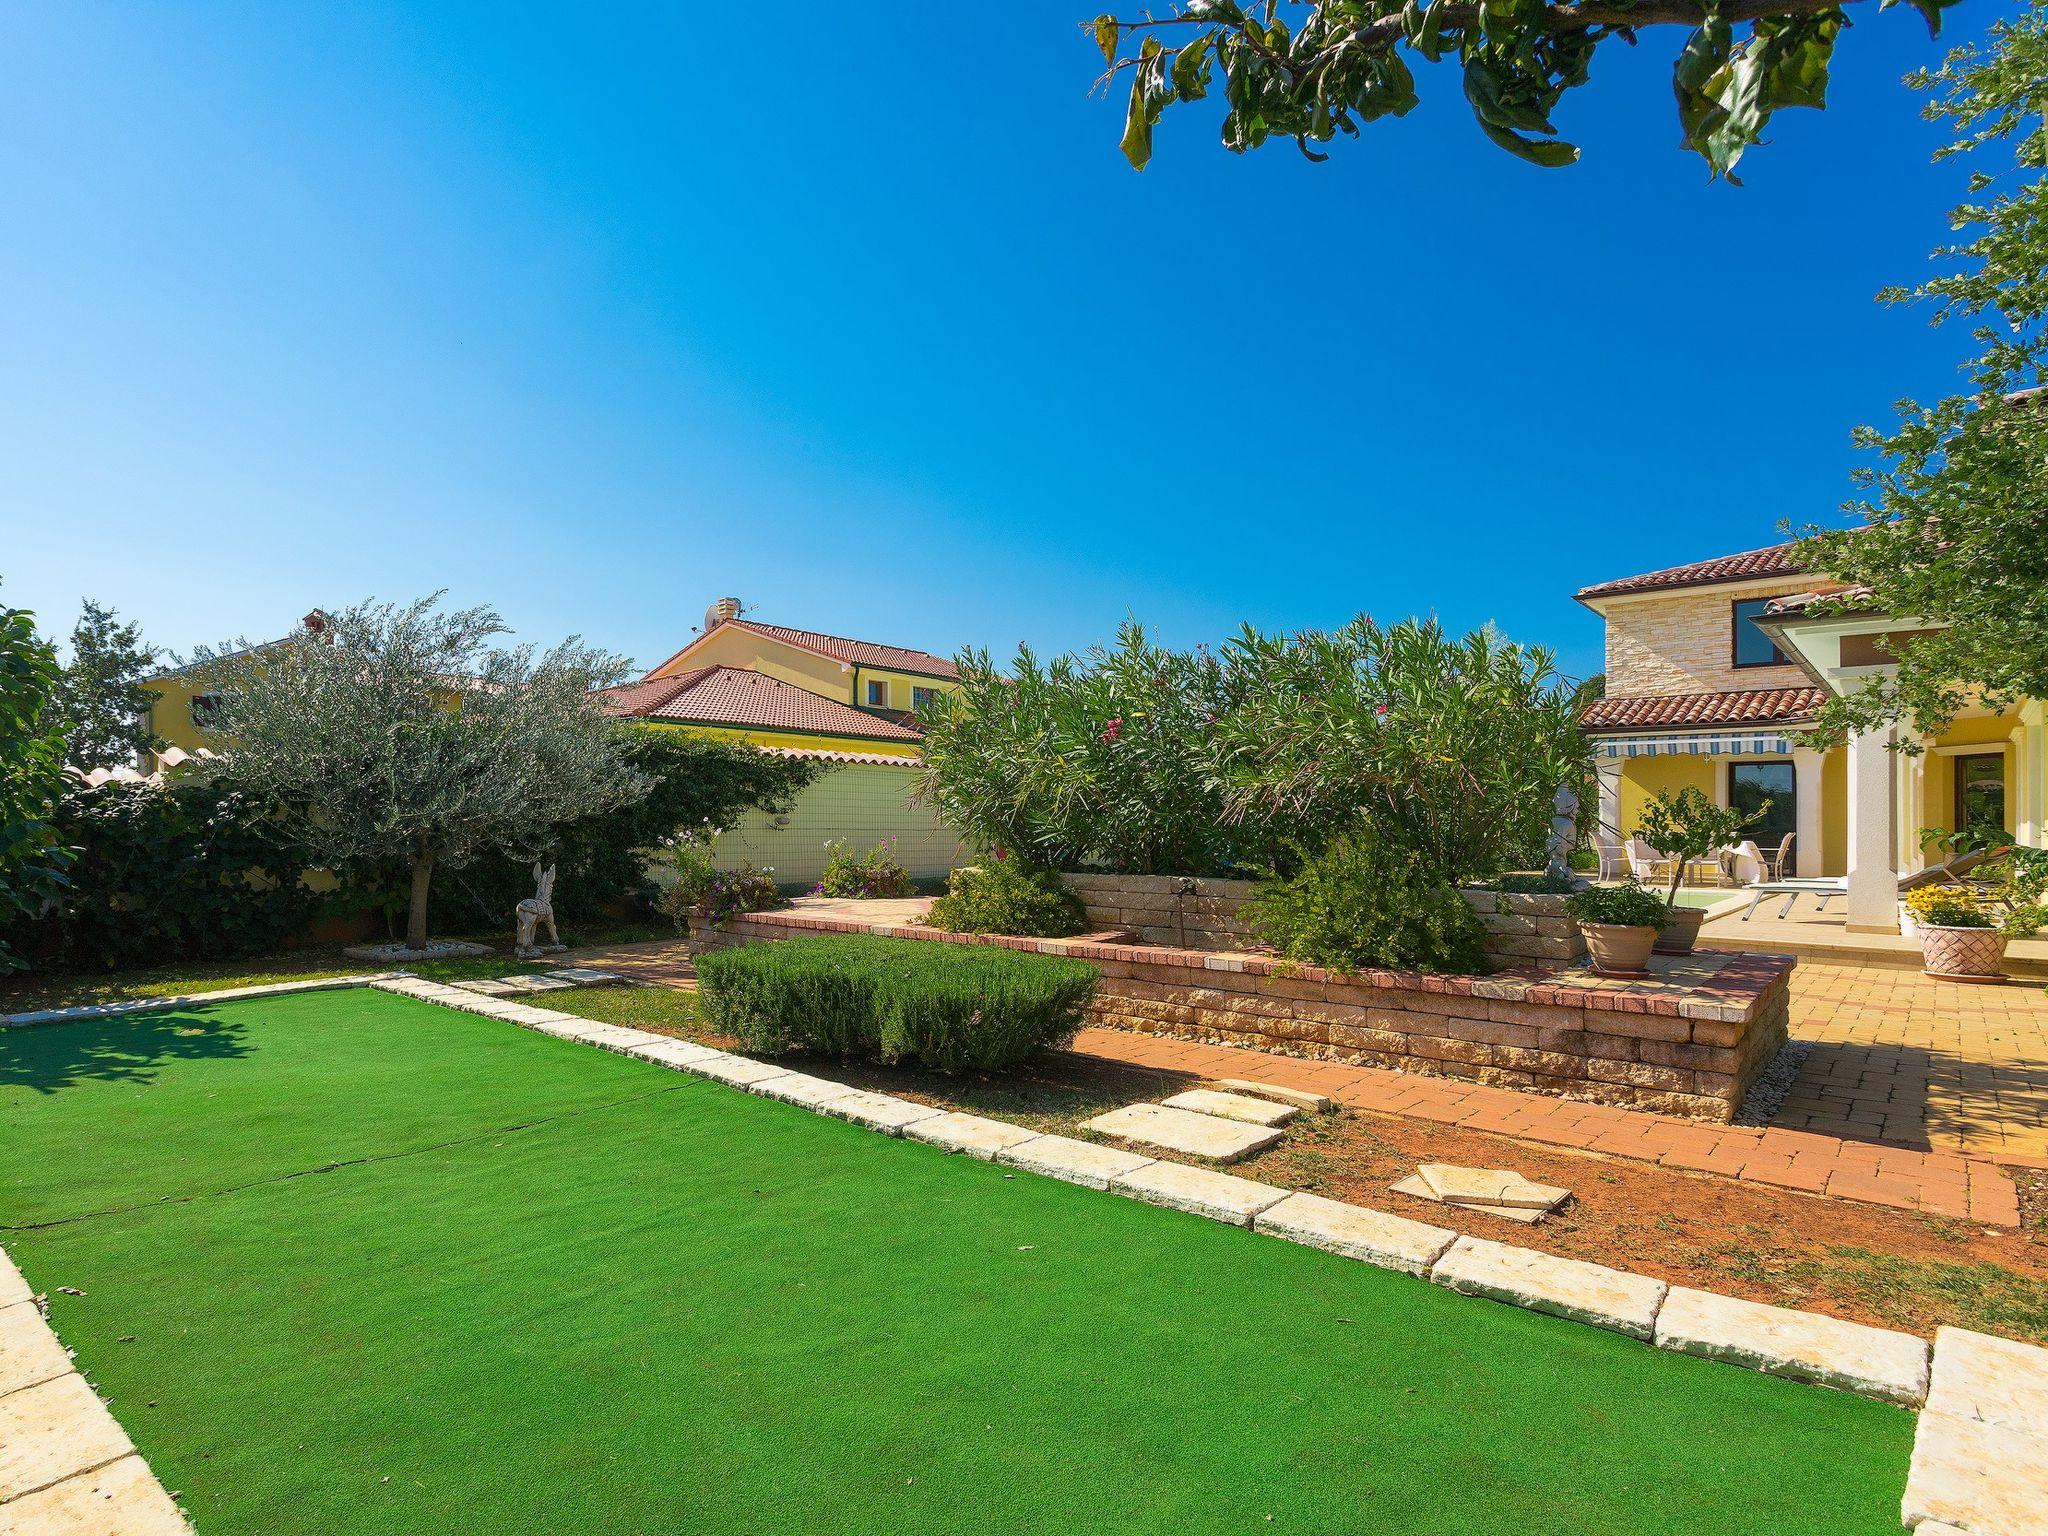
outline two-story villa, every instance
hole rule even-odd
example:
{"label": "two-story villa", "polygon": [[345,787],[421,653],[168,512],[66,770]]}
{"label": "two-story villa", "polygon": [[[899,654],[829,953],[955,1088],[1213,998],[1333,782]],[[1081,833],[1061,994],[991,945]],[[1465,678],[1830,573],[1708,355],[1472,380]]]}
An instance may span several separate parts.
{"label": "two-story villa", "polygon": [[1869,931],[1896,931],[1896,878],[1940,856],[1924,835],[1932,829],[1997,829],[2037,847],[2048,829],[2048,732],[2038,700],[2004,712],[1968,709],[1940,737],[1914,737],[1915,753],[1892,750],[1898,731],[1873,732],[1825,753],[1802,744],[1801,731],[1830,692],[1845,692],[1893,663],[1888,647],[1920,626],[1913,620],[1872,611],[1819,616],[1808,612],[1813,597],[1845,593],[1801,570],[1788,543],[1590,585],[1575,595],[1606,621],[1606,697],[1588,707],[1582,723],[1594,743],[1604,825],[1625,837],[1634,830],[1645,799],[1659,790],[1695,785],[1720,804],[1769,809],[1755,836],[1767,848],[1796,833],[1789,875],[1849,877],[1848,926]]}

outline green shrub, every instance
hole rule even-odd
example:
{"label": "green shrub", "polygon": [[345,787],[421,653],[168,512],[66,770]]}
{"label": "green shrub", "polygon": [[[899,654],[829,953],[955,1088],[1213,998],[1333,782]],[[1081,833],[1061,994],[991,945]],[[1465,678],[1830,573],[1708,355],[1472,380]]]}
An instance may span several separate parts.
{"label": "green shrub", "polygon": [[956,932],[1058,938],[1085,932],[1087,924],[1084,903],[1051,871],[1028,868],[1015,858],[992,857],[982,864],[953,871],[947,894],[935,901],[926,919],[930,926]]}
{"label": "green shrub", "polygon": [[813,894],[843,898],[899,898],[911,895],[913,883],[907,868],[893,856],[894,838],[887,838],[865,854],[855,854],[852,843],[841,839],[827,840],[828,859]]}
{"label": "green shrub", "polygon": [[1001,1069],[1072,1036],[1098,975],[1086,962],[998,948],[862,935],[804,936],[708,953],[698,958],[699,998],[707,1022],[758,1052],[779,1053],[800,1047],[824,1055],[917,1063],[942,1071]]}
{"label": "green shrub", "polygon": [[1486,970],[1483,923],[1442,872],[1416,852],[1396,847],[1364,829],[1338,840],[1303,863],[1296,874],[1264,880],[1242,911],[1255,934],[1282,956],[1342,971],[1378,967],[1473,974]]}
{"label": "green shrub", "polygon": [[1579,883],[1569,876],[1556,876],[1540,873],[1514,873],[1503,875],[1491,882],[1489,888],[1505,894],[1538,895],[1571,895],[1579,890]]}
{"label": "green shrub", "polygon": [[1663,928],[1671,921],[1665,901],[1631,881],[1622,884],[1594,887],[1571,897],[1565,903],[1567,914],[1582,923]]}

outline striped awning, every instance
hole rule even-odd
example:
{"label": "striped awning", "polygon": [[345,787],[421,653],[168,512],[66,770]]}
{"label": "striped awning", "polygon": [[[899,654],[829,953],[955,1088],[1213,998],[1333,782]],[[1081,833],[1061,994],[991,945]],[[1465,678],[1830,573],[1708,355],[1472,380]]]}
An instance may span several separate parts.
{"label": "striped awning", "polygon": [[1609,759],[1672,755],[1731,756],[1788,756],[1793,750],[1791,740],[1781,732],[1734,732],[1625,735],[1602,735],[1594,739],[1595,757]]}

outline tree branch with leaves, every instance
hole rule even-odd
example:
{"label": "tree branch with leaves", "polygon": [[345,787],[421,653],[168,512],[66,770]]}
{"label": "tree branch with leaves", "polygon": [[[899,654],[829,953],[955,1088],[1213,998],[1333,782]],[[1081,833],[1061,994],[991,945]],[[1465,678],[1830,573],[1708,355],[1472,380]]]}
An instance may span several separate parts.
{"label": "tree branch with leaves", "polygon": [[[1290,138],[1312,161],[1328,158],[1315,147],[1382,117],[1403,115],[1417,104],[1415,77],[1405,55],[1461,68],[1464,92],[1482,131],[1502,149],[1542,167],[1571,165],[1580,151],[1560,136],[1552,116],[1566,92],[1587,82],[1597,47],[1613,39],[1631,45],[1646,26],[1683,26],[1691,29],[1673,70],[1683,142],[1731,181],[1733,168],[1780,108],[1824,106],[1834,46],[1849,22],[1843,0],[1635,0],[1258,0],[1186,0],[1161,14],[1099,15],[1089,26],[1107,64],[1101,84],[1132,74],[1122,149],[1139,170],[1152,158],[1153,130],[1169,106],[1206,99],[1219,74],[1225,105],[1221,142],[1236,153]],[[1949,0],[1902,0],[1920,11],[1932,31]],[[1881,10],[1902,1],[1877,0]]]}

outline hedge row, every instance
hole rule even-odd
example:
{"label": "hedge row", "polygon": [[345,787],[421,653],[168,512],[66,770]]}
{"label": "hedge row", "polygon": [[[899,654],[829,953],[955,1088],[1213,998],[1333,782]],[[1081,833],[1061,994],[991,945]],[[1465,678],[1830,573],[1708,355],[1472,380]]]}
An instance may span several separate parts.
{"label": "hedge row", "polygon": [[802,937],[707,953],[696,960],[701,1005],[708,1022],[756,1051],[773,1054],[801,1048],[823,1055],[918,1063],[943,1071],[1004,1068],[1073,1036],[1098,977],[1087,962],[1002,949],[858,935]]}

